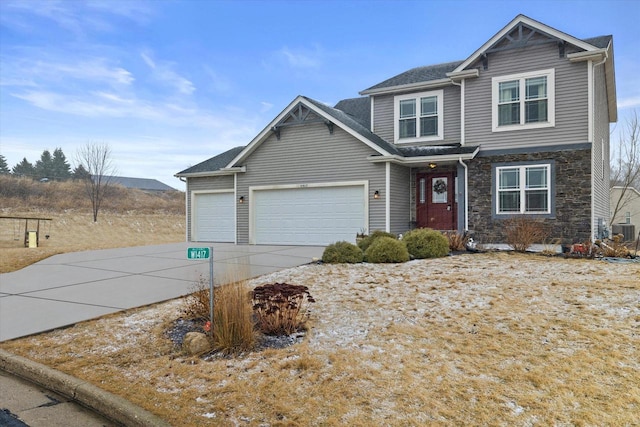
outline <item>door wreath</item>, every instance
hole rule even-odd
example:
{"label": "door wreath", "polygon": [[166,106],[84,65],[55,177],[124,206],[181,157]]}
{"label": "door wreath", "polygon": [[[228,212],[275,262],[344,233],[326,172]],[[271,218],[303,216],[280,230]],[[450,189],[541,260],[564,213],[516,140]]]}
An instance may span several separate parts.
{"label": "door wreath", "polygon": [[433,186],[433,191],[439,194],[445,193],[447,189],[447,185],[446,182],[442,179],[438,179],[434,181]]}

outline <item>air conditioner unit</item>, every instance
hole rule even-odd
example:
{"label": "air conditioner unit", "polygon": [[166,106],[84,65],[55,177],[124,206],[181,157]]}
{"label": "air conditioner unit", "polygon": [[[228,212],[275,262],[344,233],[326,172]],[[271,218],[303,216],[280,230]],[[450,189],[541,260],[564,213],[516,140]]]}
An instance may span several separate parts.
{"label": "air conditioner unit", "polygon": [[622,234],[624,237],[623,241],[627,242],[636,240],[635,228],[635,224],[613,224],[612,231],[613,235]]}

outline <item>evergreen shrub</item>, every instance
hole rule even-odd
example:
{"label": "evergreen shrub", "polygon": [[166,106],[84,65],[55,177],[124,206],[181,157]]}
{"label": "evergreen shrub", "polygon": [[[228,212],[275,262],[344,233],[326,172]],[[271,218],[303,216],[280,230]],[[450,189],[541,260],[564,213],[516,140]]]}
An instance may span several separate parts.
{"label": "evergreen shrub", "polygon": [[404,235],[402,240],[406,245],[408,251],[414,258],[418,259],[444,257],[449,254],[449,240],[443,234],[438,231],[427,228],[420,228],[411,230]]}
{"label": "evergreen shrub", "polygon": [[359,247],[364,253],[372,243],[377,239],[381,237],[385,237],[396,238],[396,236],[390,233],[379,230],[375,230],[369,235],[365,237],[357,243]]}
{"label": "evergreen shrub", "polygon": [[400,263],[409,261],[410,257],[406,247],[404,243],[394,238],[394,237],[383,236],[375,239],[367,249],[365,252],[365,261],[372,263]]}
{"label": "evergreen shrub", "polygon": [[325,263],[358,263],[362,262],[364,256],[363,252],[358,246],[346,241],[340,241],[327,246],[325,249],[322,256],[322,261]]}

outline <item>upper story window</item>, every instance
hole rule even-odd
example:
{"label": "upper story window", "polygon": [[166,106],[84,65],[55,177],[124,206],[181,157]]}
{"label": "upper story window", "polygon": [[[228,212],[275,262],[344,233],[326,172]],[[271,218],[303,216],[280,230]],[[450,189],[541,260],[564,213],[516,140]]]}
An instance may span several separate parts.
{"label": "upper story window", "polygon": [[553,69],[539,71],[492,78],[492,106],[493,112],[492,128],[494,132],[521,129],[555,126],[555,73]]}
{"label": "upper story window", "polygon": [[394,113],[396,125],[394,131],[396,143],[409,143],[425,141],[439,140],[443,139],[443,90],[438,90],[414,94],[402,95],[394,97]]}

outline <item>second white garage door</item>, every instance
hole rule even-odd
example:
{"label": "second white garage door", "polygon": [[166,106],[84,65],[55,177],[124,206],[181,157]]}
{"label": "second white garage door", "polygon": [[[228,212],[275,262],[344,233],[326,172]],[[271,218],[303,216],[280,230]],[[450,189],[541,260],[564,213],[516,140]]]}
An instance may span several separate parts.
{"label": "second white garage door", "polygon": [[355,242],[356,234],[366,227],[365,185],[353,185],[351,186],[336,186],[254,190],[252,194],[253,214],[253,242],[257,244],[325,245],[342,240]]}
{"label": "second white garage door", "polygon": [[211,242],[235,242],[235,227],[234,192],[225,192],[223,193],[201,193],[193,195],[194,212],[195,218],[193,219],[194,227],[192,231],[192,240],[196,241]]}

